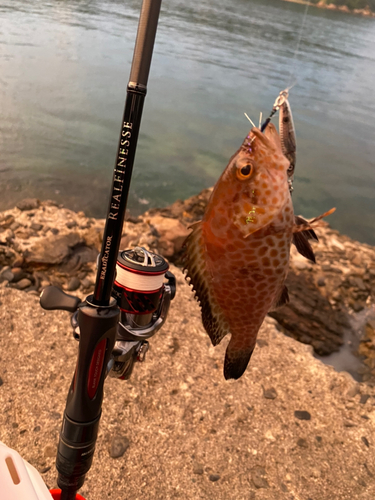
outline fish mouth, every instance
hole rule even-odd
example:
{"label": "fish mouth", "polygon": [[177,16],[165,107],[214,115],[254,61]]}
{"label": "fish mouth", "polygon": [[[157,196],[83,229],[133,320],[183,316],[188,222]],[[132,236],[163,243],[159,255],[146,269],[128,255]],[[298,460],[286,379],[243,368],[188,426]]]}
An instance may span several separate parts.
{"label": "fish mouth", "polygon": [[[271,150],[275,150],[275,145],[261,130],[256,127],[253,127],[250,132],[250,134],[251,134],[257,138],[264,146],[271,149]],[[270,127],[275,127],[271,123],[267,126]]]}
{"label": "fish mouth", "polygon": [[[261,131],[256,127],[254,127],[250,130],[250,134],[252,134],[263,143],[266,147],[274,149],[274,146],[270,140]],[[271,124],[267,125],[270,126]]]}

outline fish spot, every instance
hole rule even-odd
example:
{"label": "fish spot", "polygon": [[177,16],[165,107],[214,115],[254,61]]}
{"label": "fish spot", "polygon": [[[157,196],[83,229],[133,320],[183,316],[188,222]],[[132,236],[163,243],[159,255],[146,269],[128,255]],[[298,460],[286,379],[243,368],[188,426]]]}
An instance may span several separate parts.
{"label": "fish spot", "polygon": [[254,247],[258,247],[262,245],[264,243],[260,240],[255,240],[251,242],[251,246]]}
{"label": "fish spot", "polygon": [[221,228],[222,227],[218,219],[216,218],[215,217],[212,221],[212,230],[216,230]]}
{"label": "fish spot", "polygon": [[285,243],[284,241],[279,241],[278,246],[279,248],[284,247]]}
{"label": "fish spot", "polygon": [[239,269],[238,272],[241,277],[245,277],[249,275],[249,269],[245,267],[243,267]]}
{"label": "fish spot", "polygon": [[263,246],[259,249],[258,254],[259,256],[263,256],[267,253],[268,249],[268,247],[267,246]]}
{"label": "fish spot", "polygon": [[274,238],[268,237],[267,236],[266,240],[265,240],[268,246],[273,247],[275,246],[275,243],[273,239]]}
{"label": "fish spot", "polygon": [[264,257],[262,260],[262,264],[267,267],[269,267],[271,264],[271,262],[269,258],[268,257]]}
{"label": "fish spot", "polygon": [[[267,189],[268,185],[265,181],[263,184],[262,182],[262,188]],[[267,192],[266,193],[267,195]]]}
{"label": "fish spot", "polygon": [[246,247],[245,243],[241,240],[237,240],[236,239],[235,244],[238,249],[245,249]]}
{"label": "fish spot", "polygon": [[272,249],[270,253],[271,258],[272,257],[276,257],[278,255],[278,251],[276,249]]}
{"label": "fish spot", "polygon": [[271,276],[270,274],[269,278],[268,276],[268,281],[272,284],[278,280],[278,277],[274,275],[273,276],[273,271]]}
{"label": "fish spot", "polygon": [[278,201],[278,197],[273,197],[271,201],[273,205],[276,205]]}
{"label": "fish spot", "polygon": [[238,193],[236,193],[233,198],[232,200],[235,204],[236,203],[238,202],[240,198],[240,194]]}
{"label": "fish spot", "polygon": [[272,193],[273,192],[269,189],[268,188],[265,192],[266,197],[267,196],[270,196]]}
{"label": "fish spot", "polygon": [[277,267],[280,265],[280,260],[276,259],[273,260],[273,264],[276,268]]}

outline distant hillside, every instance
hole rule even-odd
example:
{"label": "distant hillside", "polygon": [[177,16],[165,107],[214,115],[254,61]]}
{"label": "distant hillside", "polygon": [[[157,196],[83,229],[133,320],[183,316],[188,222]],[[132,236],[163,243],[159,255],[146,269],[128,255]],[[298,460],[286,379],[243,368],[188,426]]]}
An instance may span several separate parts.
{"label": "distant hillside", "polygon": [[371,16],[375,15],[375,0],[311,0],[308,2],[303,1],[305,0],[287,0],[290,1],[295,1],[299,3],[308,3],[315,5],[320,8],[335,9],[351,13],[364,15]]}

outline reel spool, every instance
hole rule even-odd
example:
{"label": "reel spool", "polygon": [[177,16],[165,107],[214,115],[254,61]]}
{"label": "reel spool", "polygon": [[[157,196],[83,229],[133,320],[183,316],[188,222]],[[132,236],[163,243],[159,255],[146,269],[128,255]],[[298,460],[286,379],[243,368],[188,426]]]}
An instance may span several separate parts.
{"label": "reel spool", "polygon": [[157,310],[164,291],[164,283],[165,275],[169,268],[168,264],[163,257],[148,251],[142,247],[136,247],[133,249],[119,252],[116,268],[116,276],[113,288],[113,295],[116,299],[121,311],[121,322],[128,325],[133,328],[142,327],[151,323],[153,313]]}

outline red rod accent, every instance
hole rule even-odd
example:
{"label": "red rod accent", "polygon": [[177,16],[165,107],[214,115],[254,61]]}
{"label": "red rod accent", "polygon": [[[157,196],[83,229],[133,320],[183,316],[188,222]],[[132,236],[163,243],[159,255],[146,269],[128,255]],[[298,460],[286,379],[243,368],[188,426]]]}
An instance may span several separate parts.
{"label": "red rod accent", "polygon": [[102,372],[106,348],[107,339],[103,339],[96,347],[90,364],[88,382],[87,388],[90,399],[93,399],[96,393],[100,380]]}

